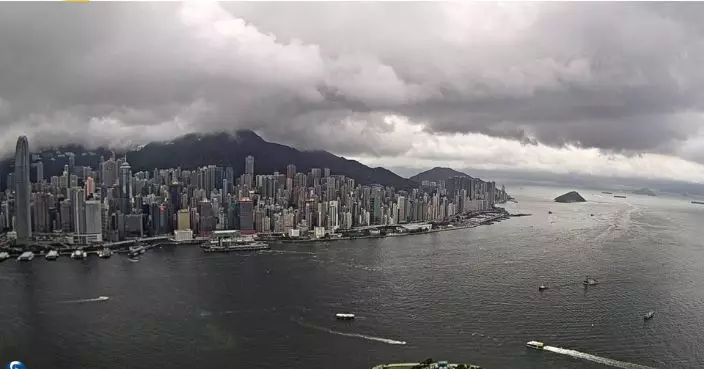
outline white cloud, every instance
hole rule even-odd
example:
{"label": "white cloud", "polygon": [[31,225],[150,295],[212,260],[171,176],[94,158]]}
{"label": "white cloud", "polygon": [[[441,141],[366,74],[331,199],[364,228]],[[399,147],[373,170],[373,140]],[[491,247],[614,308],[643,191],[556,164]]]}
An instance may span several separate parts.
{"label": "white cloud", "polygon": [[425,131],[422,123],[410,122],[406,117],[392,116],[386,118],[392,123],[393,130],[380,134],[382,142],[406,142],[406,151],[401,155],[386,156],[360,155],[352,158],[371,166],[385,165],[392,167],[400,167],[422,169],[438,166],[447,166],[459,169],[505,170],[547,172],[557,174],[570,174],[591,175],[603,177],[675,180],[696,183],[704,183],[704,165],[673,156],[654,154],[644,154],[633,156],[617,154],[607,154],[595,148],[582,148],[572,145],[561,147],[553,147],[540,144],[522,144],[518,141],[492,137],[481,134],[432,134]]}

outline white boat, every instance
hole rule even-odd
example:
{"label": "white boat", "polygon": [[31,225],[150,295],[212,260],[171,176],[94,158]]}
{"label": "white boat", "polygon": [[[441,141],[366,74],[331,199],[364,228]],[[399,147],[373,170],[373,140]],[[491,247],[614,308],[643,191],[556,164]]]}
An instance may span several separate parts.
{"label": "white boat", "polygon": [[83,250],[81,249],[77,249],[71,254],[71,258],[77,260],[82,260],[86,258],[87,257],[87,253]]}
{"label": "white boat", "polygon": [[583,285],[586,286],[590,286],[597,285],[599,282],[596,280],[587,276],[583,282]]}
{"label": "white boat", "polygon": [[102,250],[98,251],[98,257],[103,258],[109,258],[112,256],[112,252],[111,249],[106,247]]}
{"label": "white boat", "polygon": [[544,347],[544,343],[537,341],[531,341],[527,342],[526,346],[530,348],[542,350]]}
{"label": "white boat", "polygon": [[45,259],[48,260],[52,261],[57,259],[59,255],[58,251],[54,250],[50,250],[45,256]]}
{"label": "white boat", "polygon": [[643,318],[644,320],[648,320],[653,318],[654,316],[654,312],[652,311],[650,311],[646,313]]}
{"label": "white boat", "polygon": [[355,315],[354,314],[346,313],[338,313],[335,315],[337,320],[351,320],[355,319]]}
{"label": "white boat", "polygon": [[8,252],[0,252],[0,261],[4,261],[10,258],[10,256]]}
{"label": "white boat", "polygon": [[17,259],[19,261],[31,261],[34,257],[34,253],[30,251],[25,251],[27,252],[23,252]]}
{"label": "white boat", "polygon": [[538,288],[540,292],[541,291],[548,289],[548,287],[544,285],[540,285]]}

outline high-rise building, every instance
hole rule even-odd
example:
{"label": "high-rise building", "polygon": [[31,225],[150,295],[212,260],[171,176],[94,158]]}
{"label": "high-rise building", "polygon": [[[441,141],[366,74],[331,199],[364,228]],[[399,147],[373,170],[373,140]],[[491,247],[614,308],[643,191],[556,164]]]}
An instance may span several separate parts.
{"label": "high-rise building", "polygon": [[190,218],[190,211],[187,209],[180,209],[177,213],[177,229],[180,230],[187,230],[191,229]]}
{"label": "high-rise building", "polygon": [[53,205],[53,196],[48,193],[40,193],[35,193],[35,198],[33,210],[34,210],[34,224],[33,229],[35,232],[39,232],[46,233],[51,232],[50,209]]}
{"label": "high-rise building", "polygon": [[86,241],[91,242],[91,241],[100,242],[102,241],[102,211],[101,202],[97,200],[85,201],[85,229]]}
{"label": "high-rise building", "polygon": [[75,233],[80,235],[85,234],[86,228],[86,200],[85,191],[80,188],[71,188],[71,200],[73,219],[74,224],[73,228]]}
{"label": "high-rise building", "polygon": [[75,171],[75,154],[71,152],[69,152],[67,153],[68,161],[68,169],[67,171],[70,179],[70,176],[76,174]]}
{"label": "high-rise building", "polygon": [[245,158],[245,174],[249,174],[254,175],[254,162],[255,164],[254,157],[250,155]]}
{"label": "high-rise building", "polygon": [[117,162],[112,158],[111,158],[104,162],[101,169],[102,173],[101,177],[103,186],[112,187],[117,183],[118,177],[118,169]]}
{"label": "high-rise building", "polygon": [[30,239],[32,232],[31,226],[30,203],[30,166],[28,141],[26,136],[20,136],[17,141],[15,157],[15,174],[14,178],[15,190],[15,207],[16,211],[15,230],[17,233],[17,239],[20,244],[26,243]]}
{"label": "high-rise building", "polygon": [[84,185],[85,192],[87,197],[91,197],[95,192],[95,182],[93,178],[91,177],[87,177],[85,181],[85,187]]}
{"label": "high-rise building", "polygon": [[324,168],[323,171],[323,177],[325,178],[330,177],[331,172],[330,168]]}
{"label": "high-rise building", "polygon": [[120,204],[120,210],[123,214],[127,214],[131,212],[131,207],[130,205],[132,196],[131,183],[131,168],[126,159],[126,157],[124,161],[121,165],[119,171]]}
{"label": "high-rise building", "polygon": [[198,223],[198,227],[200,236],[209,236],[215,230],[216,222],[212,204],[210,201],[205,200],[198,203],[198,211],[200,218]]}
{"label": "high-rise building", "polygon": [[73,218],[71,200],[64,200],[60,205],[60,218],[61,230],[64,232],[69,232],[73,231]]}
{"label": "high-rise building", "polygon": [[243,234],[249,234],[254,233],[253,210],[253,201],[249,198],[241,198],[238,202],[239,217],[239,221],[240,229]]}
{"label": "high-rise building", "polygon": [[36,183],[41,183],[44,179],[44,166],[42,161],[38,161],[35,165],[36,165]]}
{"label": "high-rise building", "polygon": [[292,164],[288,164],[286,168],[286,178],[290,178],[293,179],[296,173],[296,165]]}

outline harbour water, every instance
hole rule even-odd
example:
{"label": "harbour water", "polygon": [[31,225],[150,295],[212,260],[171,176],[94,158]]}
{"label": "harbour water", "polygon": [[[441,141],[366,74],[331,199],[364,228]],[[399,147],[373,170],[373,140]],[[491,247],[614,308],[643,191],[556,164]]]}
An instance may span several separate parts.
{"label": "harbour water", "polygon": [[[704,207],[683,199],[631,195],[622,200],[594,191],[579,190],[588,203],[558,205],[550,200],[570,189],[527,188],[512,190],[520,203],[506,205],[513,211],[534,214],[476,228],[407,237],[274,246],[269,250],[240,253],[202,253],[198,247],[169,247],[150,250],[135,263],[122,256],[78,261],[63,257],[51,263],[40,257],[26,264],[10,260],[0,263],[0,361],[23,360],[29,368],[144,368],[167,367],[355,368],[366,369],[377,363],[419,361],[427,357],[479,364],[486,368],[604,368],[611,364],[669,368],[704,367],[704,252],[701,241]],[[542,351],[525,348],[528,340],[540,340],[556,350]],[[584,288],[581,282],[587,274],[599,280],[599,285]],[[355,313],[354,321],[336,321],[337,312]],[[641,316],[652,309],[656,318],[644,322]],[[539,293],[538,285],[547,284],[549,289]],[[586,360],[581,354],[607,359]]]}

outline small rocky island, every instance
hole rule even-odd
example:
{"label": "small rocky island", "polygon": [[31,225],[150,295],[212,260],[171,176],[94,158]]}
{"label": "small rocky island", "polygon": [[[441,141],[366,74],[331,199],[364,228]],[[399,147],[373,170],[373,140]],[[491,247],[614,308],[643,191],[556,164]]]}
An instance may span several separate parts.
{"label": "small rocky island", "polygon": [[643,188],[632,191],[635,194],[651,196],[656,196],[656,195],[653,191],[648,188]]}
{"label": "small rocky island", "polygon": [[557,197],[553,200],[556,202],[563,203],[586,202],[586,201],[580,194],[575,191],[572,191]]}

